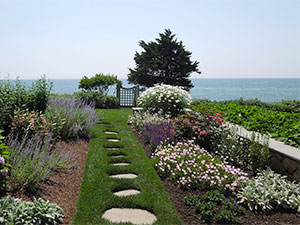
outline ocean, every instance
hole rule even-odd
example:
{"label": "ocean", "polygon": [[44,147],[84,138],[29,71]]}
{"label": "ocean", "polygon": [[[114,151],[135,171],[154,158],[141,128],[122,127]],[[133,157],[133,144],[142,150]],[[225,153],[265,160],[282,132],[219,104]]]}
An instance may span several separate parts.
{"label": "ocean", "polygon": [[[257,79],[203,79],[200,78],[191,80],[194,86],[190,91],[191,96],[195,99],[199,98],[213,100],[227,100],[243,98],[244,99],[258,99],[265,102],[277,102],[283,100],[300,100],[300,78],[285,78]],[[78,86],[80,79],[50,79],[53,83],[53,93],[63,94],[64,93],[70,94],[79,91]],[[133,85],[128,84],[126,79],[121,79],[124,87],[132,87]],[[30,84],[35,80],[20,80],[26,84]],[[109,94],[115,94],[115,88],[114,86]]]}

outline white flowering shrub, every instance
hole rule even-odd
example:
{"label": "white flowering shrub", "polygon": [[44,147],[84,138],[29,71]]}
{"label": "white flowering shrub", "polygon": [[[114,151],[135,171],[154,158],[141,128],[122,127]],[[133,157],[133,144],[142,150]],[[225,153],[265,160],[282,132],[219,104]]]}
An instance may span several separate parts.
{"label": "white flowering shrub", "polygon": [[167,114],[173,117],[178,115],[191,101],[192,99],[189,93],[181,88],[182,87],[168,85],[164,84],[160,84],[150,88],[145,91],[138,99],[138,105],[144,109],[149,111],[152,113],[156,113],[160,111],[164,114]]}
{"label": "white flowering shrub", "polygon": [[159,175],[169,179],[177,183],[181,186],[188,188],[203,188],[201,189],[213,188],[222,189],[231,192],[235,194],[237,188],[240,182],[247,179],[247,174],[243,172],[239,169],[231,166],[223,160],[209,153],[205,149],[201,148],[192,141],[188,141],[186,142],[179,142],[175,145],[169,144],[163,144],[157,147],[153,156],[154,165]]}
{"label": "white flowering shrub", "polygon": [[300,213],[300,184],[296,184],[296,183],[285,180],[285,176],[283,176],[274,172],[270,169],[267,169],[258,174],[256,177],[249,180],[245,182],[245,186],[239,190],[238,195],[237,195],[240,199],[240,203],[246,203],[251,211],[271,211],[282,208],[296,210]]}
{"label": "white flowering shrub", "polygon": [[143,126],[146,124],[156,124],[165,123],[169,122],[169,118],[170,119],[168,115],[163,115],[159,113],[151,113],[147,111],[142,111],[134,113],[134,115],[129,116],[128,123],[129,124],[133,126],[138,132],[142,132]]}

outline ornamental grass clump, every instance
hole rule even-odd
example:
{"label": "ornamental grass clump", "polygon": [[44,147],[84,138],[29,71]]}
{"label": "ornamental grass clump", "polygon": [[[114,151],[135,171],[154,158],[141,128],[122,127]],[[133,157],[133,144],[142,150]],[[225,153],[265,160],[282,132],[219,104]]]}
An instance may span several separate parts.
{"label": "ornamental grass clump", "polygon": [[235,193],[237,187],[241,181],[247,179],[247,174],[243,172],[239,169],[229,165],[224,161],[219,158],[214,156],[205,150],[194,144],[192,140],[185,142],[179,142],[175,145],[170,144],[166,144],[158,146],[153,155],[154,164],[160,176],[165,177],[177,183],[181,186],[187,188],[193,188],[208,189],[215,188]]}
{"label": "ornamental grass clump", "polygon": [[259,173],[256,177],[249,180],[245,181],[244,186],[239,191],[237,195],[240,199],[240,203],[244,203],[248,206],[251,211],[258,211],[270,212],[281,208],[293,210],[300,212],[300,185],[286,180],[286,177],[276,173],[270,169],[268,169]]}
{"label": "ornamental grass clump", "polygon": [[177,116],[178,114],[182,112],[185,107],[190,103],[192,99],[189,93],[178,86],[173,86],[164,84],[160,84],[150,88],[145,91],[138,99],[138,105],[144,109],[149,111],[152,113],[156,113],[161,111],[162,114],[167,114],[173,117]]}
{"label": "ornamental grass clump", "polygon": [[87,137],[89,134],[92,128],[98,121],[94,106],[93,104],[87,104],[78,99],[74,98],[66,98],[61,97],[57,98],[53,98],[49,100],[49,105],[46,112],[46,118],[53,123],[58,127],[60,127],[60,130],[56,132],[60,137],[65,139],[79,137]]}

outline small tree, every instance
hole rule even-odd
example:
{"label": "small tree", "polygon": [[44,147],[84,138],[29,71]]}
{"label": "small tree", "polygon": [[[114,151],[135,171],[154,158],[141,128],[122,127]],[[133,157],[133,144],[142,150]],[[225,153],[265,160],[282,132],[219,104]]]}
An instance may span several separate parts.
{"label": "small tree", "polygon": [[192,53],[186,50],[182,42],[174,38],[176,36],[167,28],[164,33],[159,34],[160,38],[154,42],[152,41],[148,43],[141,40],[138,44],[145,50],[140,53],[136,52],[134,59],[136,63],[136,67],[133,69],[129,69],[128,80],[129,83],[138,84],[148,87],[154,86],[154,84],[161,83],[184,87],[185,90],[190,90],[193,86],[190,80],[188,79],[192,72],[201,73],[197,68],[199,63],[198,61],[192,62],[190,58]]}
{"label": "small tree", "polygon": [[89,78],[85,76],[80,80],[79,87],[87,91],[98,91],[100,94],[107,95],[110,86],[116,84],[121,84],[123,83],[119,80],[118,80],[116,76],[112,75],[97,74],[93,77]]}

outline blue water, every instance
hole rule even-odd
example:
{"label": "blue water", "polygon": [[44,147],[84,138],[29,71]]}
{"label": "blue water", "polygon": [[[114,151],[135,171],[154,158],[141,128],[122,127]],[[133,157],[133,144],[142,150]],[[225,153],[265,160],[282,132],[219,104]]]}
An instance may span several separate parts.
{"label": "blue water", "polygon": [[[281,101],[282,99],[289,100],[300,100],[300,78],[280,79],[200,79],[191,79],[194,86],[190,93],[193,98],[203,98],[211,100],[226,100],[243,98],[246,99],[252,99],[256,98],[265,102],[272,102]],[[66,93],[70,94],[79,91],[78,86],[80,79],[61,79],[53,80],[53,92],[61,94]],[[129,87],[134,86],[127,83],[126,79],[121,79],[124,87]],[[21,80],[27,84],[31,84],[33,80]],[[115,94],[115,88],[112,87],[111,94]]]}

